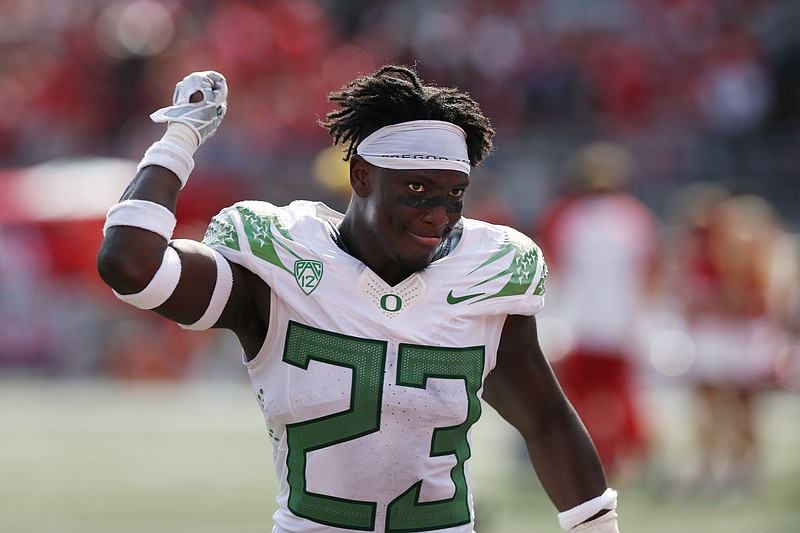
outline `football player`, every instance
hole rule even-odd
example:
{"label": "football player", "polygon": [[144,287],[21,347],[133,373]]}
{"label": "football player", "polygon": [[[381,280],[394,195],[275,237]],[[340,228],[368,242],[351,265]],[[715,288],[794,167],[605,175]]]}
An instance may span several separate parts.
{"label": "football player", "polygon": [[227,111],[227,86],[224,76],[213,71],[191,73],[176,85],[172,105],[152,113],[153,121],[167,123],[166,134],[146,151],[133,181],[108,214],[98,261],[99,273],[119,298],[139,308],[149,309],[190,329],[225,328],[234,332],[242,345],[245,365],[268,426],[280,488],[273,532],[426,531],[472,533],[475,516],[469,480],[470,432],[485,400],[521,432],[538,476],[557,509],[560,525],[567,531],[616,532],[616,492],[608,487],[597,453],[581,421],[562,392],[538,343],[535,314],[543,307],[547,269],[539,248],[519,231],[461,217],[471,169],[492,152],[494,130],[476,102],[460,90],[424,84],[412,69],[390,65],[351,82],[329,96],[338,106],[321,124],[344,149],[353,193],[343,215],[316,201],[295,201],[283,207],[260,201],[244,201],[223,209],[211,222],[202,242],[173,238],[175,204],[193,169],[193,152],[215,132]]}

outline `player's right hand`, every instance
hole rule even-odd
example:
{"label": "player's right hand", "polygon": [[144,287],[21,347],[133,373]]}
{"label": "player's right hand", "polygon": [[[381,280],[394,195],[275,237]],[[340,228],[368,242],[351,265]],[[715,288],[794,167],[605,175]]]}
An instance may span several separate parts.
{"label": "player's right hand", "polygon": [[[165,122],[177,122],[187,125],[196,134],[199,146],[214,134],[225,115],[227,110],[227,98],[228,90],[225,78],[221,73],[210,71],[193,72],[176,84],[173,96],[173,105],[159,109],[150,115],[151,120],[158,123]],[[203,96],[199,101],[191,97],[197,93]]]}

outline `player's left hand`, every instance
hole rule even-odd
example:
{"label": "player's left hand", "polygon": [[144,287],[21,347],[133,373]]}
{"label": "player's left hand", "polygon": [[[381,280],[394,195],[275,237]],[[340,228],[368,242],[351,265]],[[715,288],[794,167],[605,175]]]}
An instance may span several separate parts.
{"label": "player's left hand", "polygon": [[[177,122],[187,125],[196,134],[199,146],[215,133],[227,111],[227,99],[228,91],[226,79],[221,73],[210,71],[193,72],[176,84],[173,96],[173,105],[159,109],[150,115],[151,120],[158,123],[163,122]],[[202,95],[201,99],[197,101],[197,94]]]}

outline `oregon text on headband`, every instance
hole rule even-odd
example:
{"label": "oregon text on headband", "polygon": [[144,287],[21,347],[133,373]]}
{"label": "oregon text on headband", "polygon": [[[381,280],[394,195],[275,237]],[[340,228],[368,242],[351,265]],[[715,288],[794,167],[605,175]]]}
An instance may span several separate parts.
{"label": "oregon text on headband", "polygon": [[471,169],[466,144],[466,134],[463,129],[449,122],[434,120],[418,120],[384,126],[362,140],[355,152],[368,162],[379,167],[393,169],[432,169],[455,170],[469,174]]}

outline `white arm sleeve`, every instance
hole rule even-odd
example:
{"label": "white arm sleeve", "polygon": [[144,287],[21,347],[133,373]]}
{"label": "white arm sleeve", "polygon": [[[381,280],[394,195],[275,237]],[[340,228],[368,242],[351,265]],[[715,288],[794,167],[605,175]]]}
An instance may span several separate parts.
{"label": "white arm sleeve", "polygon": [[119,299],[138,308],[147,310],[155,308],[163,304],[171,296],[178,284],[181,273],[181,260],[176,250],[167,245],[161,265],[147,286],[141,292],[130,294],[123,294],[113,291]]}
{"label": "white arm sleeve", "polygon": [[209,248],[214,254],[217,270],[216,284],[210,301],[208,307],[203,315],[196,322],[187,325],[179,324],[181,328],[192,330],[205,330],[211,328],[217,321],[221,315],[230,296],[233,282],[232,271],[229,263],[220,253],[213,249]]}

